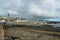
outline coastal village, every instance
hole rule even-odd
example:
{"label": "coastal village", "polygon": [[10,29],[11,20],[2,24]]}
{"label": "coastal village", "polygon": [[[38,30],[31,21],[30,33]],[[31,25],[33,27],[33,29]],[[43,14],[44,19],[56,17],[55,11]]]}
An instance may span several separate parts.
{"label": "coastal village", "polygon": [[4,22],[8,24],[20,24],[31,25],[43,25],[47,24],[47,22],[43,20],[30,20],[23,18],[17,18],[19,17],[16,18],[10,17],[8,13],[8,16],[4,17],[0,17],[0,22]]}
{"label": "coastal village", "polygon": [[[9,13],[8,15],[3,17],[1,15],[0,18],[0,24],[5,23],[6,24],[19,25],[32,25],[36,26],[47,25],[51,25],[60,24],[60,22],[57,18],[57,22],[55,17],[55,19],[53,19],[41,20],[32,20],[24,18],[16,17],[11,17]],[[54,20],[56,21],[53,21]]]}

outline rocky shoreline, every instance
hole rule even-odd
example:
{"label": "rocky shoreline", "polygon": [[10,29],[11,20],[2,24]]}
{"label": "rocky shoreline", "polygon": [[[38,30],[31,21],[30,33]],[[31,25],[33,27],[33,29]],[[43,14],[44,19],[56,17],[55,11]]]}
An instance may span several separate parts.
{"label": "rocky shoreline", "polygon": [[[30,27],[25,27],[19,26],[21,27],[8,27],[4,28],[5,38],[5,40],[60,40],[60,36],[58,35],[50,35],[45,33],[39,32],[34,32],[29,30],[37,30],[37,28],[33,27],[28,26]],[[40,28],[39,27],[39,29],[40,29]]]}

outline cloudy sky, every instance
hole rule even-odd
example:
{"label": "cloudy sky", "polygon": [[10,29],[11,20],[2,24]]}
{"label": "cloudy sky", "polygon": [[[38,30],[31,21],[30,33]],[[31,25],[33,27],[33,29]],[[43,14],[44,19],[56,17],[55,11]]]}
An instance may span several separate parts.
{"label": "cloudy sky", "polygon": [[12,15],[12,16],[15,15],[22,17],[31,18],[47,18],[56,17],[60,17],[60,0],[0,0],[0,15],[7,15],[8,13]]}

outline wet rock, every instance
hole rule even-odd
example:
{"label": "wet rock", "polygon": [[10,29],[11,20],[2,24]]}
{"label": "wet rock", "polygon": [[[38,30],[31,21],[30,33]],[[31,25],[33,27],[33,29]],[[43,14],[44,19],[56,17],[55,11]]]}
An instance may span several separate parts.
{"label": "wet rock", "polygon": [[[17,28],[19,27],[14,27],[12,28],[6,29],[5,32],[5,40],[60,40],[60,37],[58,36],[49,35],[44,33],[38,32],[33,32],[29,30],[32,30],[28,28],[26,31],[26,28],[21,28],[23,27]],[[33,28],[33,30],[34,30],[34,29]]]}

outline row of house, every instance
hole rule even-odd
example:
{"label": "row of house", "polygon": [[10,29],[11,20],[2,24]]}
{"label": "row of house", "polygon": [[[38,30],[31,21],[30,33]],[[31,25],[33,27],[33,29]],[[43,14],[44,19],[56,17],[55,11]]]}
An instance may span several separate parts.
{"label": "row of house", "polygon": [[19,25],[19,23],[22,24],[26,24],[37,25],[43,25],[48,23],[46,21],[42,21],[34,20],[26,20],[16,19],[16,21]]}
{"label": "row of house", "polygon": [[39,25],[48,24],[46,23],[48,22],[44,21],[32,20],[25,19],[23,18],[24,19],[19,18],[15,18],[9,17],[10,18],[7,17],[5,18],[3,18],[3,20],[10,24],[23,24],[34,25]]}

